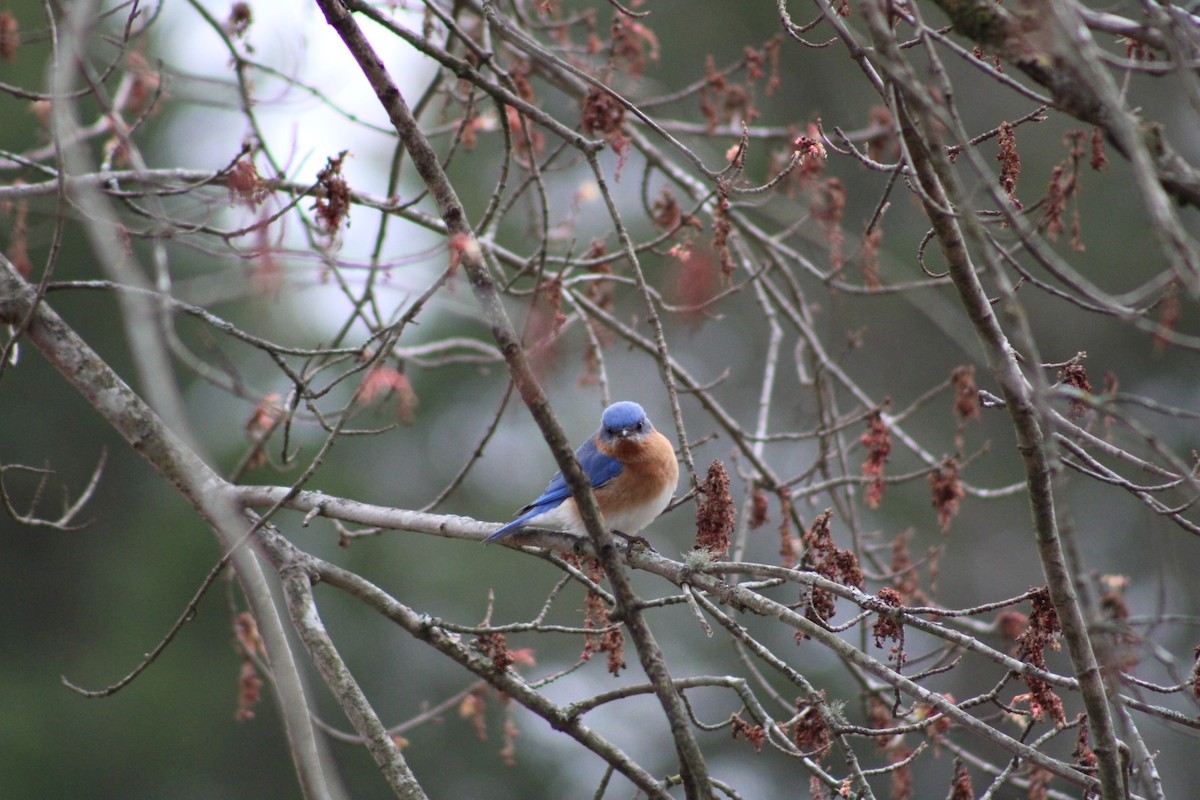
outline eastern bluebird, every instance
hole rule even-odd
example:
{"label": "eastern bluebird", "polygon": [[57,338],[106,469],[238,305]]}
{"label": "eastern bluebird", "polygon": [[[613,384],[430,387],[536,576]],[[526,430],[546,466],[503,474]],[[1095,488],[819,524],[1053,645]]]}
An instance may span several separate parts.
{"label": "eastern bluebird", "polygon": [[[589,480],[606,526],[631,538],[652,522],[666,507],[676,489],[679,471],[673,447],[665,436],[656,431],[640,405],[624,400],[611,405],[603,412],[600,430],[577,449],[576,457]],[[541,496],[520,510],[518,518],[489,535],[484,543],[497,541],[527,527],[567,531],[584,535],[586,531],[578,507],[560,471],[551,481]]]}

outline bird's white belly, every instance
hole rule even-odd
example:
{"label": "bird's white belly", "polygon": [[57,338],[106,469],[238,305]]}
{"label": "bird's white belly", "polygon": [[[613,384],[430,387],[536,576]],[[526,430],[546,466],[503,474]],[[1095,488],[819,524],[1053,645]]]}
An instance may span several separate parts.
{"label": "bird's white belly", "polygon": [[658,517],[666,507],[674,493],[675,487],[672,483],[650,501],[632,509],[605,515],[605,521],[609,529],[632,535],[639,533]]}
{"label": "bird's white belly", "polygon": [[533,527],[551,530],[566,531],[583,535],[587,533],[583,524],[576,504],[573,498],[567,498],[564,502],[553,508],[529,519],[526,525]]}
{"label": "bird's white belly", "polygon": [[[674,493],[675,485],[670,485],[648,502],[636,508],[604,515],[604,521],[609,530],[615,530],[632,536],[644,529],[665,509]],[[566,531],[586,536],[586,530],[574,499],[569,498],[561,504],[530,519],[526,524],[531,527]]]}

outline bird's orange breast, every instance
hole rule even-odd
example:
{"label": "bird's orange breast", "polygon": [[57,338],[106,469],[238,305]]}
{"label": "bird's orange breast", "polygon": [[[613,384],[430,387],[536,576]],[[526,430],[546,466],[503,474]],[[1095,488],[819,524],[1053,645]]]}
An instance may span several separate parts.
{"label": "bird's orange breast", "polygon": [[603,448],[606,453],[622,462],[624,466],[620,476],[596,490],[597,500],[610,526],[631,534],[647,525],[663,511],[677,487],[679,470],[672,445],[662,434],[655,432],[641,441],[622,440]]}

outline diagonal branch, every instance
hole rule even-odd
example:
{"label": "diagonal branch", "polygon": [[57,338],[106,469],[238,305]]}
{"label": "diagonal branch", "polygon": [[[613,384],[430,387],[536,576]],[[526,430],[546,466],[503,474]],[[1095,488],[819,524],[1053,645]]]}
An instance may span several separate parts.
{"label": "diagonal branch", "polygon": [[231,555],[237,576],[266,643],[285,726],[304,797],[323,798],[331,796],[300,674],[256,553],[240,544],[249,526],[235,491],[168,427],[158,415],[38,296],[36,289],[21,278],[7,259],[0,255],[0,322],[15,323],[24,321],[26,337],[132,447],[199,512]]}
{"label": "diagonal branch", "polygon": [[280,537],[270,537],[268,542],[274,545],[265,547],[274,561],[280,575],[289,612],[300,639],[323,678],[362,738],[396,795],[403,800],[425,800],[426,794],[412,773],[406,767],[396,742],[381,721],[337,650],[319,615],[312,588],[317,572],[310,559],[289,546],[284,547]]}
{"label": "diagonal branch", "polygon": [[662,654],[640,610],[611,533],[604,527],[591,487],[574,456],[573,449],[557,421],[502,304],[494,282],[464,210],[433,149],[382,62],[348,10],[337,0],[316,0],[326,18],[356,60],[404,144],[415,167],[436,202],[450,238],[450,247],[457,252],[512,375],[514,384],[540,428],[577,503],[617,601],[617,616],[625,622],[644,670],[653,684],[670,726],[680,762],[681,777],[688,798],[709,798],[712,792],[704,759],[691,731],[683,703],[674,688]]}
{"label": "diagonal branch", "polygon": [[[1079,62],[1085,58],[1078,50],[1078,43],[1059,39],[1057,34],[1041,33],[1038,29],[1049,25],[1057,13],[1050,2],[1024,17],[991,0],[933,0],[950,18],[955,30],[989,51],[996,52],[1049,91],[1057,107],[1085,123],[1101,127],[1126,156],[1136,161],[1146,157],[1153,166],[1151,172],[1180,203],[1200,206],[1200,171],[1186,161],[1166,140],[1160,125],[1148,121],[1135,126],[1134,121],[1115,101],[1115,92],[1107,75],[1100,80],[1100,69],[1093,57],[1087,65],[1088,76],[1081,74]],[[1090,17],[1082,11],[1074,14],[1079,35],[1089,38],[1084,21]],[[1053,47],[1060,47],[1062,52],[1048,52]],[[1026,17],[1040,22],[1032,25]]]}
{"label": "diagonal branch", "polygon": [[[1065,553],[1056,510],[1055,477],[1057,450],[1049,433],[1053,426],[1028,380],[1023,376],[1015,352],[984,290],[970,255],[967,234],[973,234],[976,241],[982,240],[975,217],[944,211],[964,207],[945,156],[931,132],[938,128],[919,83],[900,54],[882,9],[869,0],[860,5],[870,25],[872,38],[897,81],[899,121],[915,173],[924,190],[921,197],[966,312],[974,326],[991,372],[1004,393],[1025,470],[1035,537],[1051,597],[1064,634],[1086,709],[1104,798],[1110,800],[1123,797],[1120,759],[1106,690],[1071,569]],[[1006,310],[1028,358],[1038,361],[1023,313],[1008,287]],[[1003,285],[1008,284],[997,264],[988,263],[991,274]],[[990,261],[990,251],[979,248],[986,263]]]}

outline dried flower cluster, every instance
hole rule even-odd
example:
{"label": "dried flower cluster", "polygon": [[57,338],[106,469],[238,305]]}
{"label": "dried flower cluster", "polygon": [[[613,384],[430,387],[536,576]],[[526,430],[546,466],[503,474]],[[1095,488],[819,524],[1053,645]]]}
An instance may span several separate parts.
{"label": "dried flower cluster", "polygon": [[[1042,670],[1046,669],[1045,648],[1059,650],[1058,636],[1062,631],[1047,589],[1042,589],[1031,598],[1032,608],[1026,628],[1017,638],[1018,656],[1024,661]],[[1066,725],[1066,719],[1062,701],[1045,680],[1032,675],[1023,675],[1022,679],[1030,691],[1014,699],[1014,703],[1021,702],[1028,704],[1030,712],[1035,719],[1049,718],[1058,728]]]}
{"label": "dried flower cluster", "polygon": [[859,438],[867,450],[867,458],[862,467],[864,477],[869,480],[865,499],[866,504],[872,508],[878,508],[885,492],[884,472],[892,447],[891,436],[879,410],[874,410],[867,417],[868,430]]}
{"label": "dried flower cluster", "polygon": [[705,479],[699,488],[700,499],[697,503],[696,512],[697,527],[695,548],[706,550],[716,555],[728,552],[735,523],[735,513],[734,502],[730,492],[730,480],[720,460],[714,460],[710,465]]}
{"label": "dried flower cluster", "polygon": [[[607,658],[607,671],[615,677],[626,667],[624,656],[624,635],[620,626],[610,622],[608,606],[603,597],[589,589],[587,593],[584,626],[589,631],[597,631],[586,636],[581,658],[587,660],[597,652],[604,653]],[[587,573],[590,580],[598,583],[603,577],[603,571],[596,560],[590,559],[587,563]]]}
{"label": "dried flower cluster", "polygon": [[[831,529],[832,509],[827,509],[815,519],[803,537],[804,553],[800,566],[804,570],[813,572],[832,581],[851,587],[861,589],[864,583],[864,577],[856,556],[851,550],[835,547]],[[822,625],[834,616],[836,598],[831,592],[814,587],[806,611],[806,617]]]}

